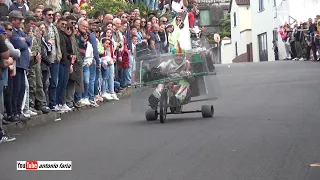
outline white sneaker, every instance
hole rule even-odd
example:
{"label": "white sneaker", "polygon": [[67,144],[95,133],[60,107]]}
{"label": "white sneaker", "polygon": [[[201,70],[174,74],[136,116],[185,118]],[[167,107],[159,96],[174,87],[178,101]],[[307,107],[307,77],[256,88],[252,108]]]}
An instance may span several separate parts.
{"label": "white sneaker", "polygon": [[115,93],[110,95],[111,96],[113,100],[119,100],[119,99]]}
{"label": "white sneaker", "polygon": [[86,98],[85,97],[84,102],[86,105],[91,105],[91,104],[88,98]]}
{"label": "white sneaker", "polygon": [[27,118],[30,118],[31,117],[30,114],[24,113],[26,112],[22,112],[22,115]]}
{"label": "white sneaker", "polygon": [[56,111],[55,112],[61,111],[60,107],[58,106],[60,105],[57,105],[53,107],[52,111]]}
{"label": "white sneaker", "polygon": [[27,110],[25,114],[29,114],[32,118],[32,116],[36,116],[37,114],[37,112],[34,112],[30,110]]}
{"label": "white sneaker", "polygon": [[305,58],[300,58],[299,61],[303,61],[304,59]]}
{"label": "white sneaker", "polygon": [[69,108],[66,104],[63,105],[59,108],[64,111],[71,111],[73,109]]}
{"label": "white sneaker", "polygon": [[104,98],[108,100],[113,100],[113,99],[109,93],[105,93],[101,96]]}

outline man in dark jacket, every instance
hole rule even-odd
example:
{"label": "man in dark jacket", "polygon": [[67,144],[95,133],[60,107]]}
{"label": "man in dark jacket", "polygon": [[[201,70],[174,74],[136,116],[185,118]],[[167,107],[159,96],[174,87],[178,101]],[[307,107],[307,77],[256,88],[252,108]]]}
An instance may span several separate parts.
{"label": "man in dark jacket", "polygon": [[70,69],[71,54],[69,54],[67,50],[71,48],[66,45],[71,46],[69,45],[73,46],[69,43],[67,43],[68,39],[68,38],[65,33],[66,27],[68,22],[66,18],[62,17],[58,20],[57,24],[60,40],[60,45],[62,56],[62,58],[59,65],[59,79],[57,89],[57,103],[59,106],[60,110],[64,111],[68,111],[72,110],[66,105],[66,90],[69,77]]}
{"label": "man in dark jacket", "polygon": [[[3,91],[4,81],[2,75],[2,73],[0,73],[0,143],[13,141],[17,138],[7,136],[4,131],[2,127],[2,122],[4,115],[4,110],[3,95]],[[5,41],[1,36],[0,38],[0,72],[2,72],[2,68],[7,68],[9,65],[9,63],[13,63],[13,59],[8,56],[10,55],[9,52],[7,45],[6,47]],[[2,34],[6,33],[1,27],[0,32]]]}
{"label": "man in dark jacket", "polygon": [[8,16],[9,12],[8,7],[4,2],[4,0],[0,0],[0,17],[4,17]]}
{"label": "man in dark jacket", "polygon": [[10,39],[11,42],[15,48],[16,49],[20,49],[21,53],[21,55],[19,59],[17,59],[16,64],[16,74],[13,79],[13,85],[12,104],[13,112],[16,120],[17,119],[22,119],[23,117],[21,116],[22,112],[21,113],[22,102],[24,97],[25,91],[25,74],[28,69],[30,63],[30,59],[29,48],[31,46],[32,42],[31,38],[25,34],[21,31],[20,32],[21,22],[23,18],[21,12],[17,11],[11,11],[9,14],[9,22],[11,22],[13,27],[13,33]]}
{"label": "man in dark jacket", "polygon": [[[73,54],[74,54],[76,58],[75,62],[73,62],[73,71],[69,76],[69,80],[67,86],[67,96],[66,94],[67,103],[68,107],[75,107],[73,106],[79,107],[83,106],[83,104],[75,102],[75,95],[76,91],[78,93],[83,92],[83,78],[82,57],[80,53],[79,52],[79,47],[78,42],[76,38],[76,35],[73,33],[70,38],[73,50]],[[67,16],[68,24],[70,24],[74,27],[76,24],[77,19],[75,16],[71,15]]]}

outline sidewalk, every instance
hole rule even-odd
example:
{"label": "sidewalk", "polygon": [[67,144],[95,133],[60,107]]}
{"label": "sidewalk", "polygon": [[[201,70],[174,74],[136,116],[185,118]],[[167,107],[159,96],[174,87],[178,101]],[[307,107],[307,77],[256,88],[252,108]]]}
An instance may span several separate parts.
{"label": "sidewalk", "polygon": [[[61,120],[64,117],[69,116],[79,111],[85,111],[83,110],[94,108],[90,106],[84,106],[86,107],[79,108],[75,108],[71,111],[65,113],[61,113],[51,112],[47,114],[37,115],[39,116],[30,117],[32,118],[24,123],[23,122],[13,123],[8,125],[4,125],[3,127],[5,132],[9,134],[11,134],[18,131],[24,130],[28,130],[32,127],[39,125],[41,125],[52,122]],[[118,98],[120,99],[131,95],[131,88],[126,88],[126,89],[122,91],[123,92],[117,94]],[[104,102],[100,102],[99,105],[101,105],[113,102],[113,103],[117,103],[117,101],[109,101],[105,100]]]}

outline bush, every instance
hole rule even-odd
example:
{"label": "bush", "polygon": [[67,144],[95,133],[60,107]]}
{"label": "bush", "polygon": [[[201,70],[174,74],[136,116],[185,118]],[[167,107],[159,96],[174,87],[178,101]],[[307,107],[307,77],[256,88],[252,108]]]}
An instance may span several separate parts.
{"label": "bush", "polygon": [[227,37],[231,38],[231,26],[230,15],[229,13],[226,17],[220,20],[220,33],[219,33],[221,37]]}
{"label": "bush", "polygon": [[93,10],[88,11],[88,15],[91,17],[96,13],[94,12],[99,11],[105,13],[115,14],[122,11],[134,9],[134,5],[129,4],[124,1],[118,0],[92,0],[90,4],[94,7]]}

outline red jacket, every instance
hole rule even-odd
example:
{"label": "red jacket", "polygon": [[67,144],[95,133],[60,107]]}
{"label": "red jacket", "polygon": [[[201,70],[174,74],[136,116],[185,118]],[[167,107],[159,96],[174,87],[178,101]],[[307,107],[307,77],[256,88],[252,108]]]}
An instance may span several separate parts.
{"label": "red jacket", "polygon": [[189,12],[188,15],[189,23],[189,27],[192,28],[194,27],[194,17],[195,19],[194,14],[193,12]]}
{"label": "red jacket", "polygon": [[129,57],[130,53],[127,46],[127,41],[125,37],[123,35],[124,41],[124,48],[122,52],[119,53],[120,57],[122,57],[122,62],[120,64],[120,68],[129,68],[130,66],[129,67],[130,62],[130,58]]}

